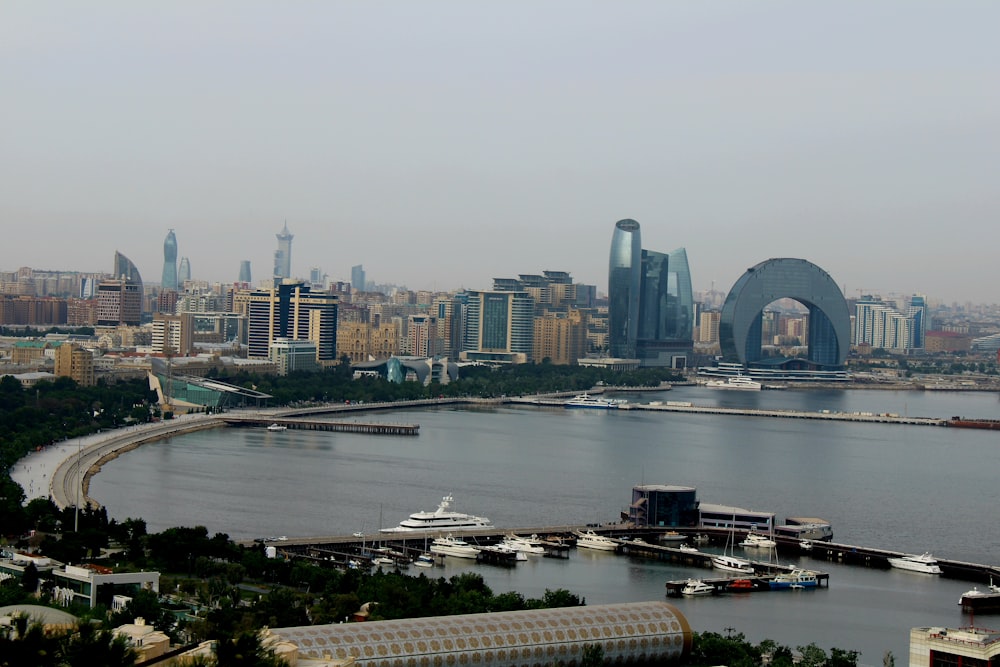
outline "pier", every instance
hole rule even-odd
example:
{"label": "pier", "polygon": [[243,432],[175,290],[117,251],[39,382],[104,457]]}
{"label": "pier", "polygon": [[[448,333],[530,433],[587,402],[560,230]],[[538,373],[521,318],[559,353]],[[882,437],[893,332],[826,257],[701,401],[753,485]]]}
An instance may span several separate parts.
{"label": "pier", "polygon": [[419,424],[409,424],[374,422],[336,421],[329,421],[254,415],[233,415],[228,413],[220,419],[228,426],[253,427],[264,428],[274,424],[287,429],[385,435],[396,435],[415,436],[419,434]]}

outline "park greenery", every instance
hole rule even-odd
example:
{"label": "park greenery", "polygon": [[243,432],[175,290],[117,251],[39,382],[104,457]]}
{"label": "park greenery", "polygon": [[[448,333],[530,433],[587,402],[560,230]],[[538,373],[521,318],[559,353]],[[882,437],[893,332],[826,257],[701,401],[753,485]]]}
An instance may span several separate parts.
{"label": "park greenery", "polygon": [[[10,479],[10,468],[29,452],[106,429],[161,418],[146,381],[100,382],[96,387],[82,387],[64,377],[26,390],[10,376],[0,379],[0,542],[6,549],[31,547],[55,560],[68,563],[97,562],[120,571],[153,570],[161,572],[161,594],[140,591],[121,612],[110,613],[105,602],[92,609],[77,604],[66,610],[82,620],[77,628],[44,633],[36,623],[20,622],[0,636],[0,665],[30,664],[43,666],[134,665],[136,655],[107,629],[140,618],[183,645],[213,639],[218,644],[214,657],[195,660],[194,665],[279,665],[279,661],[261,645],[256,632],[261,628],[342,622],[365,610],[371,620],[585,605],[585,600],[566,590],[548,590],[539,598],[528,598],[516,592],[494,593],[479,574],[467,573],[444,579],[379,569],[373,572],[335,569],[331,563],[291,557],[268,558],[263,544],[239,545],[222,532],[211,536],[204,526],[170,528],[160,533],[148,533],[142,518],[110,519],[103,508],[59,509],[48,498],[25,502],[24,490]],[[482,367],[465,368],[461,379],[446,385],[393,384],[377,378],[352,379],[348,365],[325,372],[273,377],[240,375],[226,380],[272,394],[276,405],[318,402],[385,401],[452,396],[489,397],[562,391],[579,393],[597,385],[655,386],[674,377],[661,368],[620,374],[596,369],[539,364],[497,369]],[[773,665],[792,665],[793,651],[768,641],[752,646],[742,635],[728,636],[697,634],[688,665],[757,665],[767,655]],[[53,605],[53,583],[29,564],[22,579],[0,582],[0,606],[30,602]],[[830,655],[812,645],[798,648],[798,665],[840,667],[856,664],[857,653],[832,649]],[[585,655],[588,665],[602,664],[599,646]]]}

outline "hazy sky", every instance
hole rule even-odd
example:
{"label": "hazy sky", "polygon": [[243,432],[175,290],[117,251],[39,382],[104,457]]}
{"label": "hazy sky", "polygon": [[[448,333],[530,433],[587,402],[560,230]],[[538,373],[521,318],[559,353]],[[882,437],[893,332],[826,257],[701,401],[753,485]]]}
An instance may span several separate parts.
{"label": "hazy sky", "polygon": [[189,256],[195,279],[235,281],[241,259],[251,259],[255,281],[271,274],[277,234],[286,220],[293,239],[293,273],[304,276],[317,265],[333,279],[350,279],[350,265],[364,263],[369,279],[418,289],[489,288],[493,277],[562,269],[606,291],[610,241],[615,221],[629,216],[641,222],[644,247],[665,252],[686,246],[696,289],[728,290],[745,269],[769,257],[803,257],[825,268],[851,297],[860,291],[923,293],[934,299],[998,302],[996,256],[1000,242],[1000,3],[902,0],[839,2],[585,2],[400,1],[396,2],[60,2],[3,0],[0,14],[0,271],[20,267],[109,272],[116,248],[135,261],[147,282],[159,282],[165,233],[174,227],[181,256]]}

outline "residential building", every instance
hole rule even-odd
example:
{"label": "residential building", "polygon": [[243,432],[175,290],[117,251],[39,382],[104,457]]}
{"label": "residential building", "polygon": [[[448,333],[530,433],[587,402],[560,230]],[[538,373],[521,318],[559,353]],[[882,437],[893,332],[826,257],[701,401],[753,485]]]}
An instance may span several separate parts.
{"label": "residential building", "polygon": [[554,365],[574,365],[587,354],[587,315],[582,311],[574,309],[567,312],[548,312],[534,318],[534,342],[532,358],[535,363],[540,363],[546,360]]}
{"label": "residential building", "polygon": [[949,628],[939,627],[911,628],[909,651],[909,667],[989,667],[1000,664],[1000,632],[979,627]]}
{"label": "residential building", "polygon": [[182,356],[189,356],[194,350],[194,337],[193,314],[189,313],[183,313],[174,315],[155,313],[152,325],[152,351],[156,354]]}
{"label": "residential building", "polygon": [[425,314],[409,315],[407,326],[407,336],[408,344],[405,353],[419,357],[432,357],[438,354],[437,343],[437,319]]}
{"label": "residential building", "polygon": [[865,295],[855,305],[855,327],[853,343],[856,345],[866,343],[872,347],[903,352],[923,348],[926,333],[927,313],[923,297],[915,296],[911,298],[911,304],[902,311],[895,308],[879,296]]}
{"label": "residential building", "polygon": [[91,608],[100,603],[111,606],[113,595],[126,587],[136,590],[145,589],[159,592],[159,572],[135,572],[115,573],[110,568],[90,564],[83,566],[66,565],[63,569],[52,570],[52,575],[56,582],[56,586],[53,592],[53,599],[67,607],[71,602],[81,602]]}
{"label": "residential building", "polygon": [[701,313],[699,332],[699,342],[704,343],[719,343],[719,325],[721,314],[719,311],[707,311]]}
{"label": "residential building", "polygon": [[93,354],[88,350],[74,343],[64,342],[55,349],[55,356],[54,375],[64,377],[69,377],[82,386],[92,386],[96,385]]}

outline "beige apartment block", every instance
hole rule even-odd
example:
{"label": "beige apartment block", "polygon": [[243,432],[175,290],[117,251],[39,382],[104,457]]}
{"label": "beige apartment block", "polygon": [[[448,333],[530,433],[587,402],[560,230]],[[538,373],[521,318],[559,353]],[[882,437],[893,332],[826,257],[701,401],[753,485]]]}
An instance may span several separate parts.
{"label": "beige apartment block", "polygon": [[90,351],[74,343],[64,343],[55,350],[55,362],[54,373],[58,376],[71,378],[80,386],[92,386],[96,385],[93,356]]}

